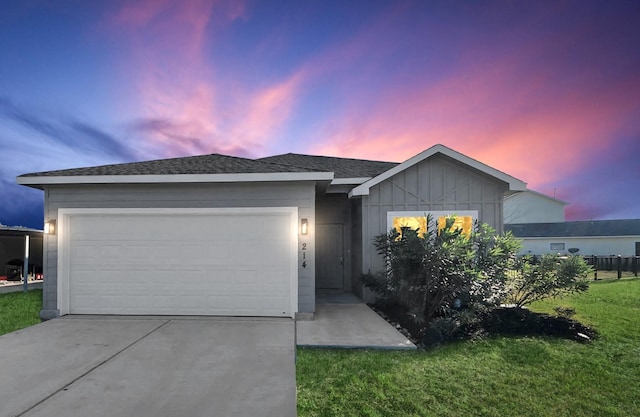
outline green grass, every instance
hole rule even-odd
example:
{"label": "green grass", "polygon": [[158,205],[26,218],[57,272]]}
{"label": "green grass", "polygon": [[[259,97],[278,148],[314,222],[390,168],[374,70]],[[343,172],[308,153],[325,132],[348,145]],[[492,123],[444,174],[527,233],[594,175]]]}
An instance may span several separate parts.
{"label": "green grass", "polygon": [[640,279],[593,282],[586,293],[557,300],[549,300],[535,304],[531,309],[552,313],[555,306],[573,307],[576,311],[575,318],[593,326],[602,334],[598,340],[585,345],[567,340],[535,337],[503,338],[462,342],[425,352],[355,351],[342,350],[298,349],[297,366],[298,394],[298,413],[300,417],[323,416],[638,416],[640,408]]}
{"label": "green grass", "polygon": [[26,293],[20,292],[0,294],[0,335],[12,332],[35,324],[40,323],[39,313],[42,305],[42,290],[31,290]]}

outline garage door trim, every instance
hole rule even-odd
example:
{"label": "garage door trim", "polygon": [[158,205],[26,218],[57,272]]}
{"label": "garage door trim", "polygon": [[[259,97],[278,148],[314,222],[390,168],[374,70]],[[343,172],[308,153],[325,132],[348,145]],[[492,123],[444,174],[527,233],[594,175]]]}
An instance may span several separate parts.
{"label": "garage door trim", "polygon": [[231,208],[75,208],[71,209],[65,208],[58,209],[57,258],[57,302],[60,315],[70,314],[70,290],[69,286],[70,276],[70,230],[71,220],[74,215],[157,215],[180,216],[215,215],[225,215],[287,214],[290,218],[289,261],[290,289],[290,312],[292,319],[298,310],[298,270],[297,266],[298,238],[297,234],[298,212],[298,207],[235,207]]}

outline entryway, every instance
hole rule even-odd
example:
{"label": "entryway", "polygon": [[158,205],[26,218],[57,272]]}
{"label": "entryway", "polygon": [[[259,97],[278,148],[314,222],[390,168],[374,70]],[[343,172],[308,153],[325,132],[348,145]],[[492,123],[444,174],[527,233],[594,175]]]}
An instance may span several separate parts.
{"label": "entryway", "polygon": [[316,228],[316,289],[323,290],[343,290],[345,286],[345,277],[344,224],[318,224]]}
{"label": "entryway", "polygon": [[313,320],[296,320],[296,342],[298,346],[332,348],[363,348],[397,350],[413,350],[417,347],[406,337],[369,307],[363,301],[351,293],[318,293],[316,299],[316,311]]}

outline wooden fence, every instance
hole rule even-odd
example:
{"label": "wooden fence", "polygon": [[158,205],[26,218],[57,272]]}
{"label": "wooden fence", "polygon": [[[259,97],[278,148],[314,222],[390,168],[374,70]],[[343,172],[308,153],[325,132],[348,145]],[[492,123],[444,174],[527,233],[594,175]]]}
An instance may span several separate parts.
{"label": "wooden fence", "polygon": [[599,271],[605,272],[605,274],[600,274],[610,278],[612,274],[618,279],[624,276],[631,276],[638,277],[638,273],[640,270],[640,256],[630,256],[624,257],[619,255],[601,256],[591,255],[593,256],[583,256],[586,262],[594,268],[594,279],[599,279],[598,274]]}

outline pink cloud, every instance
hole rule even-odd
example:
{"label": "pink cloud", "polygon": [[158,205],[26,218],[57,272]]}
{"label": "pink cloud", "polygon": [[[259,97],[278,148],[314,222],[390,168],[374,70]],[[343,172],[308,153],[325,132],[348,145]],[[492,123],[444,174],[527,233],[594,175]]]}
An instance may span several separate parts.
{"label": "pink cloud", "polygon": [[[433,82],[426,77],[405,87],[394,85],[390,88],[381,88],[371,100],[378,104],[367,107],[355,101],[349,102],[344,113],[327,122],[316,140],[319,144],[312,149],[312,153],[402,161],[436,143],[442,143],[527,182],[533,188],[588,168],[589,156],[605,150],[611,145],[606,139],[632,121],[640,92],[640,81],[636,75],[621,79],[601,87],[590,79],[589,74],[576,73],[574,78],[562,79],[548,67],[530,64],[535,62],[548,39],[542,39],[540,45],[532,45],[520,54],[503,56],[499,59],[484,60],[476,57],[444,79]],[[563,84],[569,80],[573,83],[569,88]],[[350,92],[349,96],[357,96],[359,92]],[[462,50],[462,61],[468,60]],[[471,55],[478,55],[480,51],[471,51]]]}
{"label": "pink cloud", "polygon": [[154,18],[158,15],[171,4],[171,0],[140,0],[134,3],[129,3],[120,8],[111,18],[113,24],[124,25],[134,27],[138,27],[146,25]]}
{"label": "pink cloud", "polygon": [[[587,155],[606,149],[609,145],[603,138],[620,128],[624,119],[630,117],[633,107],[629,101],[634,94],[632,89],[625,93],[623,85],[617,94],[588,93],[565,97],[544,97],[547,104],[539,103],[540,109],[528,108],[516,111],[508,109],[511,102],[507,99],[505,104],[493,103],[490,88],[469,88],[464,91],[453,91],[445,85],[435,89],[427,88],[414,95],[409,92],[395,93],[384,99],[372,114],[363,115],[354,110],[355,116],[346,115],[339,126],[326,130],[330,139],[315,148],[314,152],[318,153],[378,159],[404,160],[436,143],[442,143],[533,184],[542,184],[582,168]],[[497,96],[506,97],[497,91]]]}
{"label": "pink cloud", "polygon": [[304,76],[304,70],[296,71],[289,77],[256,88],[224,82],[216,77],[215,68],[207,61],[212,37],[232,21],[243,17],[245,12],[244,3],[200,0],[185,2],[163,0],[145,2],[122,8],[112,20],[115,30],[125,26],[133,64],[132,76],[136,80],[139,108],[143,109],[142,120],[163,121],[153,124],[154,129],[146,129],[148,143],[143,145],[147,153],[159,153],[153,149],[161,149],[161,156],[193,154],[224,150],[247,153],[247,149],[258,149],[265,146],[290,115],[295,96]]}
{"label": "pink cloud", "polygon": [[229,135],[237,141],[242,142],[252,142],[256,144],[263,144],[271,140],[274,134],[290,117],[295,100],[299,92],[300,85],[305,77],[304,69],[296,72],[287,79],[254,92],[244,100],[246,107],[241,114],[236,115],[237,120],[230,129]]}

